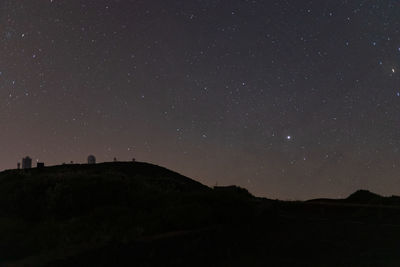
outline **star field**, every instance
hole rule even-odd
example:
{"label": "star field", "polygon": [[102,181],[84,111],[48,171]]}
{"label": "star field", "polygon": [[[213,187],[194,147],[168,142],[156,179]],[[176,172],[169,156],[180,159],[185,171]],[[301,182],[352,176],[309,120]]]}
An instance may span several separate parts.
{"label": "star field", "polygon": [[0,3],[0,134],[1,139],[0,169],[14,168],[23,156],[28,155],[49,165],[72,161],[83,162],[90,153],[102,161],[135,159],[159,164],[210,185],[238,184],[256,195],[284,199],[303,199],[317,197],[344,197],[361,187],[385,195],[400,194],[399,170],[400,124],[400,4],[393,0],[327,0],[311,1],[191,0],[151,1],[129,0],[69,1],[65,0],[17,1],[5,0]]}

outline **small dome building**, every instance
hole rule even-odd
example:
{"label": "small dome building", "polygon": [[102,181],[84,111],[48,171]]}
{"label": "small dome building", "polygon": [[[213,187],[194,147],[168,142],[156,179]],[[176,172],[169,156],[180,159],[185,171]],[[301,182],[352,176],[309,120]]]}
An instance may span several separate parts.
{"label": "small dome building", "polygon": [[90,164],[96,164],[96,159],[94,155],[89,155],[87,159],[87,163]]}
{"label": "small dome building", "polygon": [[28,156],[27,156],[23,158],[22,161],[22,169],[28,169],[32,168],[32,159]]}

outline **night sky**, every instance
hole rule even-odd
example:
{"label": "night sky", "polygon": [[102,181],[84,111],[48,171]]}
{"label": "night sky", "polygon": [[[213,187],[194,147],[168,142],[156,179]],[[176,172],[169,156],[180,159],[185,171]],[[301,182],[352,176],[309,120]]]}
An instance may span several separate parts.
{"label": "night sky", "polygon": [[94,154],[101,161],[136,159],[161,165],[211,186],[236,184],[259,196],[284,199],[305,199],[317,197],[344,197],[358,189],[368,189],[384,195],[400,194],[400,2],[393,0],[286,0],[107,0],[1,0],[0,8],[0,169],[16,168],[17,163],[25,155],[52,165],[68,162],[84,163],[88,154]]}

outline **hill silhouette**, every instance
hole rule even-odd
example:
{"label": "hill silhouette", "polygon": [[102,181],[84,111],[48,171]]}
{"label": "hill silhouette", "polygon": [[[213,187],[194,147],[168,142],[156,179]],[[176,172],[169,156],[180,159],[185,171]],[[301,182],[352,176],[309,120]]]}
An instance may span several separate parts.
{"label": "hill silhouette", "polygon": [[377,194],[371,192],[367,190],[358,190],[346,198],[346,202],[364,203],[379,202],[383,197]]}
{"label": "hill silhouette", "polygon": [[245,189],[234,186],[210,188],[180,174],[152,164],[137,162],[116,162],[91,165],[65,165],[36,169],[7,171],[0,173],[0,266],[220,266],[366,266],[399,265],[398,248],[400,237],[400,206],[396,204],[397,197],[384,198],[365,191],[359,191],[342,200],[324,200],[304,202],[288,202],[254,197]]}
{"label": "hill silhouette", "polygon": [[376,205],[393,205],[400,206],[400,197],[396,196],[384,197],[366,190],[359,190],[347,197],[345,200],[346,202],[355,203],[369,204],[371,205],[375,204]]}

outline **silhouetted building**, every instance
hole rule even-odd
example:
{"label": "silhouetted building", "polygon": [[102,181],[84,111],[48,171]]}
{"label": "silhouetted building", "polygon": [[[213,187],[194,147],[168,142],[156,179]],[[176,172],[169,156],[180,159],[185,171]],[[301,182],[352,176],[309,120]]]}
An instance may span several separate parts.
{"label": "silhouetted building", "polygon": [[32,168],[32,160],[31,158],[27,156],[28,157],[23,158],[22,161],[22,169],[28,169]]}
{"label": "silhouetted building", "polygon": [[17,164],[17,168],[18,170],[21,169],[21,163],[19,161]]}
{"label": "silhouetted building", "polygon": [[113,160],[115,161],[113,162],[117,162],[117,158],[115,156]]}
{"label": "silhouetted building", "polygon": [[89,155],[87,159],[87,163],[90,164],[96,164],[96,160],[95,156],[91,155]]}
{"label": "silhouetted building", "polygon": [[37,162],[37,168],[40,169],[44,168],[45,166],[46,165],[42,162]]}

